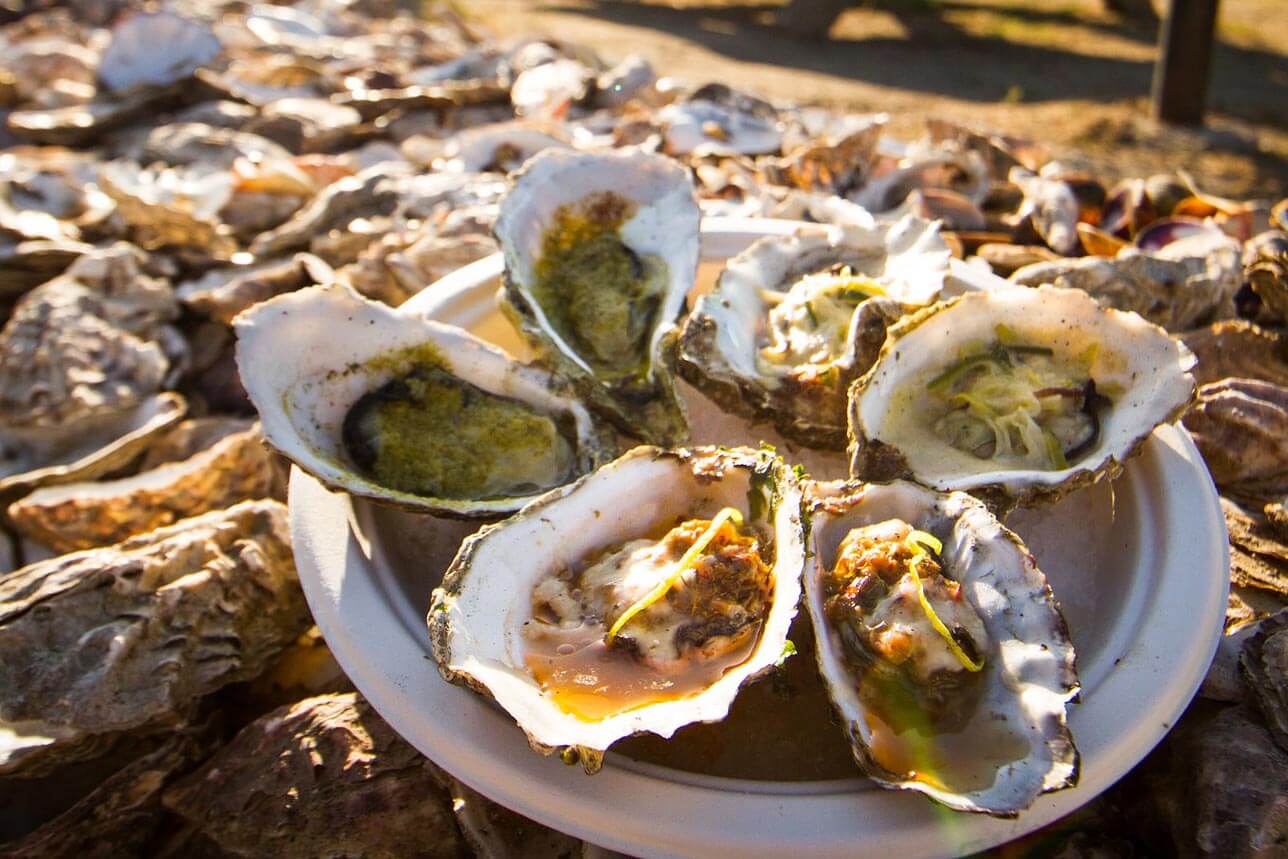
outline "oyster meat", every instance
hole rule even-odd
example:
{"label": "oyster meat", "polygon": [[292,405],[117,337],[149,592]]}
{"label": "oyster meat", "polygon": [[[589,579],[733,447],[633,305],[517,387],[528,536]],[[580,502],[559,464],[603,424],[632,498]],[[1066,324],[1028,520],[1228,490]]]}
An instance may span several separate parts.
{"label": "oyster meat", "polygon": [[771,421],[782,434],[807,446],[843,449],[846,437],[846,398],[849,385],[869,368],[884,342],[886,329],[907,310],[935,301],[943,285],[950,255],[934,223],[907,216],[890,226],[877,227],[873,224],[804,228],[790,236],[762,238],[728,262],[713,293],[702,297],[684,325],[678,363],[683,376],[728,411],[755,419]]}
{"label": "oyster meat", "polygon": [[532,158],[518,174],[500,209],[494,231],[505,255],[505,282],[500,305],[528,341],[556,369],[574,380],[586,402],[609,417],[622,431],[652,443],[677,444],[687,439],[687,421],[675,388],[668,358],[678,332],[675,325],[697,273],[699,214],[691,181],[683,167],[664,157],[631,150],[602,155],[547,149]]}
{"label": "oyster meat", "polygon": [[306,288],[256,305],[236,318],[238,366],[249,396],[260,413],[265,440],[323,483],[357,495],[418,510],[465,518],[500,516],[514,511],[535,496],[586,473],[608,458],[609,436],[573,396],[567,382],[543,370],[522,364],[459,328],[398,313],[385,305],[365,299],[346,285]]}
{"label": "oyster meat", "polygon": [[850,391],[851,475],[872,481],[904,477],[943,491],[965,489],[1003,506],[1053,501],[1082,486],[1116,474],[1158,425],[1176,420],[1193,397],[1195,386],[1189,371],[1195,359],[1185,346],[1139,316],[1106,308],[1081,291],[1044,287],[971,293],[935,305],[894,325],[876,363]]}
{"label": "oyster meat", "polygon": [[812,563],[805,571],[805,602],[815,629],[817,662],[861,768],[883,787],[918,791],[956,810],[1014,817],[1043,793],[1073,786],[1078,778],[1078,754],[1066,723],[1066,707],[1079,693],[1074,654],[1064,622],[1045,579],[1027,548],[975,499],[963,493],[941,494],[907,483],[884,484],[815,484],[810,497]]}
{"label": "oyster meat", "polygon": [[[623,737],[647,731],[667,738],[685,724],[723,719],[740,687],[779,662],[798,600],[805,545],[798,483],[792,470],[769,451],[705,448],[665,450],[641,446],[573,485],[550,493],[507,521],[467,538],[434,595],[428,618],[434,654],[443,676],[494,698],[522,727],[535,750],[548,754],[560,749],[567,760],[579,759],[589,773],[598,769],[605,749]],[[587,691],[586,677],[596,676],[594,692]]]}

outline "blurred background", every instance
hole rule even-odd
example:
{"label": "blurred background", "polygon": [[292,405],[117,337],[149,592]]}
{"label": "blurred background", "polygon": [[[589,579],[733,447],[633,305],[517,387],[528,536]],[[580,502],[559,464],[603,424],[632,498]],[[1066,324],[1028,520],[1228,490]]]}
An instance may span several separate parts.
{"label": "blurred background", "polygon": [[1288,193],[1288,4],[1283,0],[1224,0],[1220,2],[1207,95],[1206,125],[1198,130],[1162,125],[1150,119],[1150,90],[1159,39],[1159,20],[1170,0],[1124,0],[862,0],[846,7],[824,36],[795,34],[817,28],[821,13],[800,0],[790,9],[777,0],[463,0],[455,8],[498,35],[542,34],[592,46],[609,59],[639,52],[659,71],[695,81],[719,80],[766,96],[865,111],[890,111],[894,133],[915,138],[926,115],[946,118],[1051,143],[1064,161],[1081,164],[1104,176],[1147,175],[1163,164],[1187,166],[1214,193],[1239,197],[1281,197]]}

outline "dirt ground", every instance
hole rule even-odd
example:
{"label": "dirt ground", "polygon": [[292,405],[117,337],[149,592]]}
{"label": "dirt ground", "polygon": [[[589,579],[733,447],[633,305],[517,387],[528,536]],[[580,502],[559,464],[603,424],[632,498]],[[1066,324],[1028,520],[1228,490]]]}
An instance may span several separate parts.
{"label": "dirt ground", "polygon": [[[1185,168],[1195,175],[1206,190],[1228,196],[1277,198],[1288,195],[1288,4],[1283,0],[1226,0],[1222,1],[1208,100],[1208,125],[1200,130],[1165,127],[1149,119],[1149,93],[1157,40],[1156,27],[1126,22],[1104,11],[1101,0],[867,0],[846,11],[823,41],[805,41],[774,28],[775,0],[459,0],[458,8],[471,19],[502,36],[543,34],[589,45],[608,60],[639,52],[661,73],[697,82],[720,80],[771,98],[823,104],[859,112],[890,112],[894,135],[915,137],[924,116],[944,117],[1048,143],[1062,160],[1111,178]],[[1166,0],[1154,0],[1161,13]]]}

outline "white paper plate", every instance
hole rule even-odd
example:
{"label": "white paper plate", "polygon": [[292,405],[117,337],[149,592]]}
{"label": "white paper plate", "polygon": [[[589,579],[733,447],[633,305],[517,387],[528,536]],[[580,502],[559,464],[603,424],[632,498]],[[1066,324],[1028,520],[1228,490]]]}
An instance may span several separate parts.
{"label": "white paper plate", "polygon": [[[942,856],[975,851],[1013,839],[1077,808],[1120,778],[1162,738],[1194,694],[1212,658],[1221,631],[1228,587],[1226,534],[1216,492],[1197,451],[1185,431],[1171,426],[1159,429],[1117,482],[1083,491],[1048,511],[1015,515],[1011,522],[1032,548],[1064,609],[1077,651],[1083,692],[1069,719],[1083,761],[1079,786],[1044,798],[1014,821],[948,812],[916,794],[880,790],[859,778],[818,782],[766,782],[713,777],[642,763],[610,753],[601,773],[593,777],[532,752],[511,719],[477,695],[442,681],[432,661],[424,619],[430,592],[472,525],[424,518],[331,494],[296,468],[290,486],[291,525],[300,576],[316,621],[348,676],[394,728],[430,758],[469,785],[522,814],[605,847],[643,856]],[[462,269],[416,296],[403,310],[456,323],[519,353],[518,340],[492,304],[502,264],[499,254]],[[768,439],[819,477],[843,465],[839,456],[798,456],[771,432],[722,415],[692,389],[687,391],[698,442],[749,443]],[[791,222],[710,218],[703,225],[704,282],[711,280],[721,261],[762,235],[792,230]],[[816,730],[840,730],[820,720]]]}

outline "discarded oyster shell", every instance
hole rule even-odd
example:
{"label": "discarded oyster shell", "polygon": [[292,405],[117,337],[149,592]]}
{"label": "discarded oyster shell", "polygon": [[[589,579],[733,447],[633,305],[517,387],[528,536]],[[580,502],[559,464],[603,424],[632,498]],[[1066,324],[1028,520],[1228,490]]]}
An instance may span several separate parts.
{"label": "discarded oyster shell", "polygon": [[270,496],[276,478],[257,426],[222,438],[207,449],[183,461],[165,464],[129,477],[97,483],[73,483],[39,489],[9,506],[7,513],[16,531],[61,553],[113,544],[132,536],[244,500]]}
{"label": "discarded oyster shell", "polygon": [[546,149],[526,163],[501,205],[494,231],[505,255],[506,271],[501,306],[530,344],[559,371],[575,381],[583,397],[627,433],[653,443],[674,444],[687,439],[687,420],[675,390],[667,356],[678,333],[675,324],[697,273],[699,212],[689,176],[680,165],[661,156],[630,150],[601,155]]}
{"label": "discarded oyster shell", "polygon": [[1129,250],[1112,259],[1092,258],[1063,260],[1026,265],[1009,276],[1014,283],[1030,286],[1049,284],[1059,287],[1081,289],[1108,306],[1136,313],[1174,333],[1214,320],[1234,316],[1233,299],[1241,283],[1238,244],[1231,242],[1207,256],[1171,259]]}
{"label": "discarded oyster shell", "polygon": [[[604,750],[623,737],[645,731],[667,737],[684,724],[722,720],[740,688],[779,662],[798,600],[805,545],[798,484],[792,470],[766,450],[700,448],[673,450],[640,447],[570,486],[552,492],[512,518],[466,539],[433,598],[428,620],[435,658],[444,677],[491,697],[517,721],[534,749],[547,755],[559,749],[592,773],[599,768]],[[561,681],[569,669],[604,671],[605,689],[581,696]],[[672,690],[659,700],[631,681],[658,674],[673,681]],[[570,586],[590,599],[611,601],[609,612],[587,619]],[[721,587],[739,589],[715,615],[708,615],[711,600]],[[585,570],[599,585],[569,583],[558,575],[566,570]],[[683,576],[691,562],[706,571],[701,579]],[[736,568],[727,565],[726,550],[742,557]],[[660,541],[655,537],[678,523],[685,522]],[[631,505],[619,504],[623,492],[631,493]],[[595,654],[614,657],[595,664]]]}
{"label": "discarded oyster shell", "polygon": [[851,475],[872,481],[904,476],[942,491],[968,490],[1000,504],[1048,502],[1099,480],[1115,476],[1157,426],[1175,420],[1194,397],[1193,357],[1183,345],[1136,315],[1105,308],[1082,291],[1043,287],[971,293],[933,306],[892,326],[879,359],[850,391]]}
{"label": "discarded oyster shell", "polygon": [[665,149],[670,155],[700,157],[708,155],[756,155],[778,152],[782,139],[782,130],[775,110],[766,102],[737,92],[723,85],[713,84],[700,88],[682,102],[669,105],[657,113],[657,120],[663,127]]}
{"label": "discarded oyster shell", "polygon": [[1249,639],[1242,652],[1240,663],[1244,676],[1275,740],[1283,750],[1288,751],[1288,613],[1282,612],[1277,615],[1262,621],[1256,634]]}
{"label": "discarded oyster shell", "polygon": [[5,856],[15,859],[44,859],[48,857],[145,855],[149,853],[150,843],[163,828],[165,813],[160,802],[163,790],[210,751],[211,738],[176,732],[158,747],[139,757],[111,775],[68,810],[17,841],[4,843]]}
{"label": "discarded oyster shell", "polygon": [[330,284],[335,278],[335,272],[325,262],[310,254],[298,253],[288,260],[277,260],[254,266],[241,266],[212,270],[198,279],[180,285],[176,291],[177,297],[188,307],[212,319],[228,324],[240,313],[258,303],[279,295],[313,285]]}
{"label": "discarded oyster shell", "polygon": [[468,173],[489,172],[507,173],[518,168],[533,155],[547,148],[566,148],[569,144],[542,126],[511,122],[484,126],[463,131],[448,141],[435,165],[437,169]]}
{"label": "discarded oyster shell", "polygon": [[268,853],[283,857],[416,855],[454,857],[467,852],[453,817],[450,798],[438,783],[433,765],[393,731],[365,700],[352,693],[314,697],[274,711],[248,726],[201,767],[164,791],[164,806],[228,854]]}
{"label": "discarded oyster shell", "polygon": [[178,394],[163,392],[125,410],[87,414],[74,424],[57,429],[46,427],[13,428],[0,423],[0,494],[17,490],[95,478],[126,466],[143,451],[153,438],[182,419],[186,411],[186,401]]}
{"label": "discarded oyster shell", "polygon": [[125,732],[148,731],[184,724],[199,698],[225,685],[258,675],[280,649],[294,640],[308,624],[308,614],[291,556],[284,505],[274,501],[253,501],[184,521],[108,548],[66,555],[26,567],[0,580],[0,739],[0,773],[34,773],[53,764],[88,757]]}
{"label": "discarded oyster shell", "polygon": [[181,418],[185,408],[183,397],[173,394],[158,394],[170,363],[163,345],[177,339],[167,324],[178,312],[168,284],[144,275],[139,268],[141,256],[136,249],[120,244],[81,257],[64,275],[29,292],[20,300],[0,335],[0,493],[18,487],[91,478],[128,464],[152,436]]}
{"label": "discarded oyster shell", "polygon": [[1252,589],[1277,595],[1281,598],[1288,597],[1288,547],[1281,539],[1273,524],[1255,510],[1247,510],[1231,499],[1222,497],[1221,505],[1229,538],[1231,554],[1230,580],[1236,588]]}
{"label": "discarded oyster shell", "polygon": [[[1078,754],[1066,724],[1066,706],[1079,692],[1072,643],[1049,587],[1027,547],[977,500],[963,493],[938,494],[906,482],[888,484],[817,484],[810,490],[810,563],[805,574],[805,601],[815,630],[817,663],[851,742],[856,762],[882,787],[915,790],[957,810],[1015,817],[1041,794],[1074,786],[1078,776]],[[918,536],[927,542],[918,561],[907,540]]]}
{"label": "discarded oyster shell", "polygon": [[99,63],[98,76],[109,89],[119,93],[138,87],[167,85],[191,76],[197,69],[213,60],[221,50],[220,42],[206,25],[198,21],[168,12],[136,12],[117,25],[112,32],[112,39]]}
{"label": "discarded oyster shell", "polygon": [[1199,387],[1197,403],[1186,413],[1184,422],[1206,462],[1214,480],[1221,487],[1251,497],[1270,498],[1288,491],[1288,388],[1252,379],[1230,378]]}
{"label": "discarded oyster shell", "polygon": [[364,299],[346,285],[307,288],[263,302],[236,318],[237,361],[247,392],[259,411],[268,443],[327,485],[373,500],[456,517],[493,517],[513,512],[537,495],[590,471],[608,457],[606,435],[558,377],[535,367],[520,365],[503,352],[453,326],[397,314],[388,306]]}
{"label": "discarded oyster shell", "polygon": [[1027,221],[1047,245],[1061,255],[1070,255],[1077,249],[1079,242],[1076,226],[1079,218],[1079,207],[1077,199],[1069,185],[1062,181],[1035,174],[1022,168],[1013,168],[1008,179],[1021,188],[1024,194],[1024,201],[1016,217],[1016,223]]}
{"label": "discarded oyster shell", "polygon": [[1227,320],[1183,334],[1182,340],[1198,359],[1193,374],[1200,385],[1217,382],[1229,377],[1257,379],[1288,388],[1288,342],[1278,330],[1259,326],[1245,320]]}
{"label": "discarded oyster shell", "polygon": [[1264,306],[1278,319],[1288,320],[1288,233],[1272,229],[1248,241],[1243,254],[1244,275],[1254,292],[1259,296]]}
{"label": "discarded oyster shell", "polygon": [[713,293],[702,297],[684,325],[679,356],[681,374],[728,411],[772,422],[784,435],[809,446],[843,449],[846,437],[846,397],[850,384],[870,367],[885,340],[885,329],[909,308],[934,302],[942,288],[949,255],[935,224],[908,216],[891,226],[804,228],[791,236],[763,238],[728,262]]}
{"label": "discarded oyster shell", "polygon": [[98,180],[104,192],[116,202],[119,216],[129,224],[132,241],[147,250],[183,249],[200,254],[203,259],[221,261],[229,259],[238,248],[226,225],[217,220],[217,213],[231,192],[231,177],[219,171],[211,172],[173,168],[161,171],[140,170],[126,162],[111,162],[101,167]]}
{"label": "discarded oyster shell", "polygon": [[1194,855],[1213,857],[1255,856],[1274,851],[1288,836],[1280,799],[1288,793],[1288,754],[1282,750],[1250,706],[1192,706],[1148,766],[1159,768],[1138,791],[1150,797],[1166,828],[1162,834],[1169,844],[1185,845]]}

